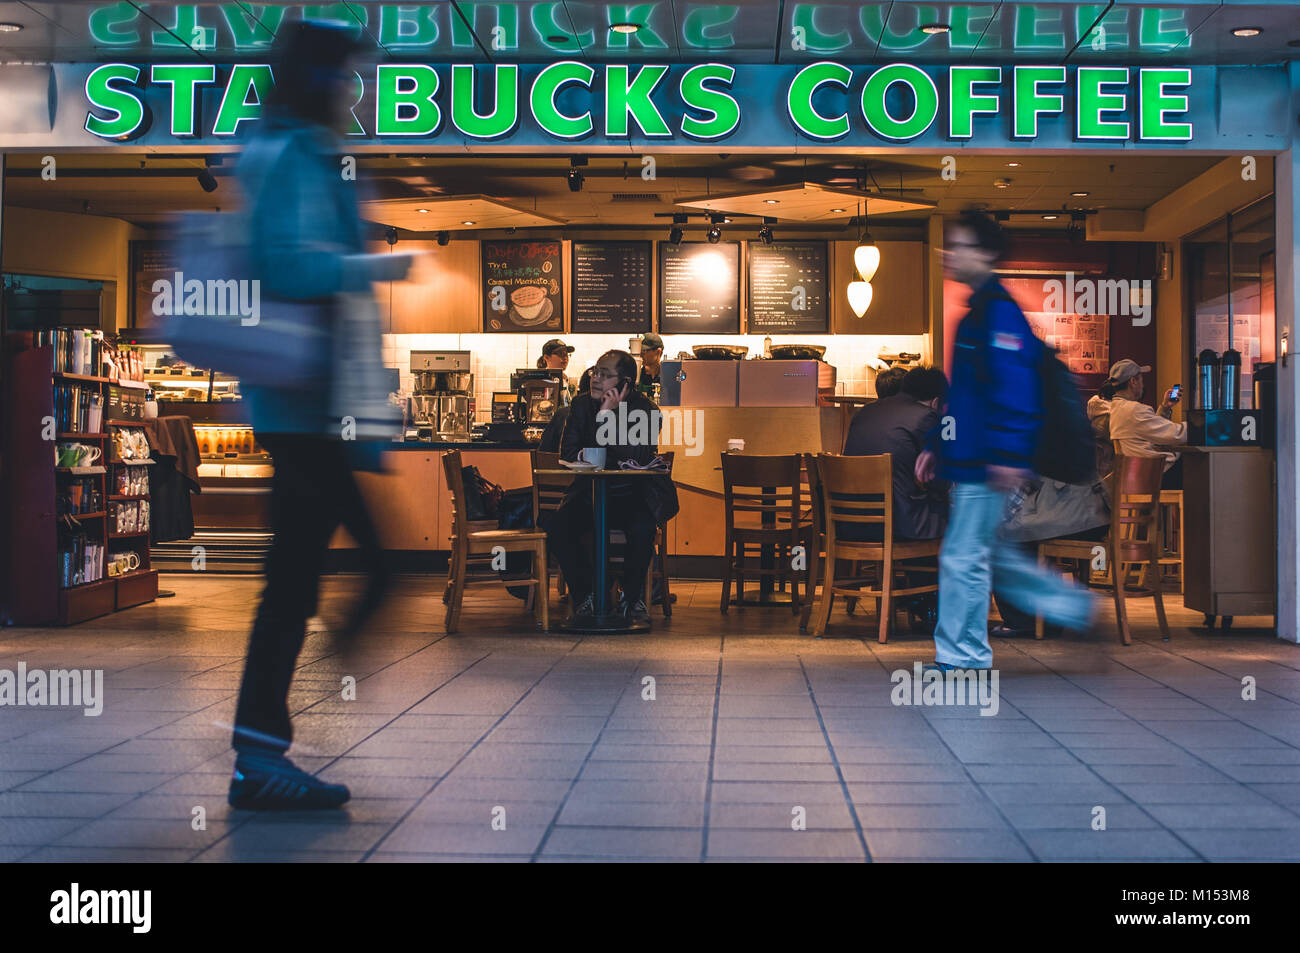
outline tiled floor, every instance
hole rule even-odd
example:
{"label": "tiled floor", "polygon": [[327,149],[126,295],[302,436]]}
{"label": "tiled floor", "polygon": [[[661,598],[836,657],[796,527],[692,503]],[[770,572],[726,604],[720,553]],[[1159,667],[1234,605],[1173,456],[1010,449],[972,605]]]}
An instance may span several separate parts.
{"label": "tiled floor", "polygon": [[[246,636],[261,584],[254,578],[173,576],[164,581],[178,596],[69,629],[0,629],[0,668],[103,668],[107,702],[97,719],[69,709],[0,707],[0,861],[196,860],[405,861],[450,860],[1300,860],[1300,647],[1276,640],[1264,619],[1238,620],[1234,630],[1206,632],[1174,597],[1172,642],[1160,642],[1149,609],[1137,609],[1137,642],[1126,649],[1113,640],[997,640],[1000,710],[991,718],[972,707],[905,707],[892,705],[890,673],[933,658],[930,639],[904,633],[885,647],[874,643],[872,617],[851,619],[837,607],[830,639],[800,635],[787,608],[717,611],[718,585],[679,583],[675,618],[649,636],[576,639],[532,630],[519,602],[497,589],[474,591],[456,636],[443,633],[440,579],[407,577],[362,657],[347,664],[314,635],[303,654],[292,694],[299,764],[352,786],[354,801],[335,816],[261,816],[230,810],[224,800],[232,762],[227,740]],[[357,581],[336,577],[325,584],[322,612],[328,618]],[[344,675],[357,678],[356,701],[340,696]],[[1255,700],[1242,699],[1245,677],[1255,679]]]}

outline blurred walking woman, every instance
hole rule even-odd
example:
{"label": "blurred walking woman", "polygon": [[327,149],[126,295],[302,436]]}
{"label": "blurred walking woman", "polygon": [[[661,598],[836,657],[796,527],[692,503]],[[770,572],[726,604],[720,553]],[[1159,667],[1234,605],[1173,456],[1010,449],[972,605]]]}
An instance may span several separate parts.
{"label": "blurred walking woman", "polygon": [[[353,477],[356,441],[342,439],[341,414],[365,422],[365,409],[385,404],[377,312],[356,305],[376,281],[402,279],[410,265],[409,255],[365,255],[354,177],[343,177],[337,135],[346,131],[353,99],[356,46],[344,28],[309,21],[286,25],[278,34],[274,86],[255,137],[240,156],[237,173],[248,211],[250,250],[265,299],[295,303],[280,310],[325,331],[315,352],[285,358],[320,366],[308,387],[246,389],[246,399],[255,430],[274,459],[270,517],[274,538],[265,566],[266,585],[252,631],[235,720],[234,745],[237,755],[229,796],[231,806],[259,810],[336,808],[350,798],[346,786],[325,783],[295,767],[285,755],[293,737],[286,698],[309,618],[315,614],[320,575],[331,536],[341,522],[376,563],[382,551]],[[345,630],[353,633],[378,604],[386,583],[386,572],[377,569]],[[339,366],[347,341],[347,370]]]}

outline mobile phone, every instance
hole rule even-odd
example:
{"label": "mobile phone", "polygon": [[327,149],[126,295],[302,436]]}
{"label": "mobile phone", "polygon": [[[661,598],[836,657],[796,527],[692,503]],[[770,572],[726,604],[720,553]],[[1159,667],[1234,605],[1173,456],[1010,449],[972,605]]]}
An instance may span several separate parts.
{"label": "mobile phone", "polygon": [[1169,398],[1171,402],[1178,402],[1181,397],[1181,384],[1176,384],[1171,389]]}

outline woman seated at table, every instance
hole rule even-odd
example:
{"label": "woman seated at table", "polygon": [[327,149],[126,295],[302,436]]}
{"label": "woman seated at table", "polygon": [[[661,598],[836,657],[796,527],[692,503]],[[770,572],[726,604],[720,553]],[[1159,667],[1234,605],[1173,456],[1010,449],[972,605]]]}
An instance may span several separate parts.
{"label": "woman seated at table", "polygon": [[[590,392],[576,396],[564,428],[560,451],[562,461],[577,461],[585,448],[606,450],[605,469],[617,469],[625,459],[645,466],[657,455],[657,406],[635,388],[638,369],[631,353],[614,349],[603,354],[591,371]],[[657,527],[677,513],[676,489],[667,475],[661,477],[607,478],[607,526],[624,532],[626,539],[622,584],[623,599],[617,611],[631,622],[649,622],[643,587]],[[561,505],[547,525],[548,548],[557,558],[571,595],[571,621],[594,613],[592,545],[585,541],[593,526],[591,478],[576,477]]]}

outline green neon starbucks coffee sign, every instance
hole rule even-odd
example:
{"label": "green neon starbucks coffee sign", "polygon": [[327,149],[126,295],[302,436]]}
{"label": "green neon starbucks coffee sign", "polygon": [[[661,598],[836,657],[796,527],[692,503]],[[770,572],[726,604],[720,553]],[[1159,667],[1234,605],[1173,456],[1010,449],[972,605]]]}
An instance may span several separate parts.
{"label": "green neon starbucks coffee sign", "polygon": [[[1214,68],[1026,65],[921,67],[901,62],[875,67],[853,67],[828,60],[799,67],[744,65],[592,64],[567,60],[543,65],[382,63],[356,82],[350,136],[378,141],[467,143],[508,141],[513,145],[561,146],[566,143],[725,142],[761,148],[803,142],[932,146],[968,142],[973,145],[1175,144],[1192,142],[1197,127],[1213,129]],[[240,138],[257,122],[275,82],[268,64],[107,64],[85,68],[85,131],[102,140],[118,142],[216,141]]]}

